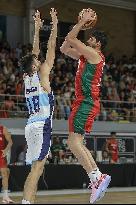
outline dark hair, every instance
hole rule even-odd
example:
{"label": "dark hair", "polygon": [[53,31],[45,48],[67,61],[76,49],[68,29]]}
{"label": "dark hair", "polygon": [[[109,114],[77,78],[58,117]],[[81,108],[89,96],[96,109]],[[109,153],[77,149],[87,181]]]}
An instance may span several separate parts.
{"label": "dark hair", "polygon": [[95,37],[97,42],[99,42],[100,40],[101,46],[102,51],[106,46],[108,41],[107,35],[102,31],[97,30],[93,30],[91,34],[92,37]]}
{"label": "dark hair", "polygon": [[111,132],[111,135],[116,135],[116,132]]}
{"label": "dark hair", "polygon": [[19,66],[24,73],[31,73],[32,71],[32,65],[34,58],[36,58],[38,57],[34,54],[28,54],[22,58],[19,62]]}

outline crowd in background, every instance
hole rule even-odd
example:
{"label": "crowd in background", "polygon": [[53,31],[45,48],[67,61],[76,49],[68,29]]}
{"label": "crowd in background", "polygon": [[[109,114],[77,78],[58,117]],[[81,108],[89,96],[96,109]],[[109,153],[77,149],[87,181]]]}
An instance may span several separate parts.
{"label": "crowd in background", "polygon": [[[87,141],[88,140],[84,139],[84,143],[85,145],[91,153],[93,157],[97,162],[105,164],[111,164],[122,163],[122,158],[119,153],[120,149],[119,147],[120,147],[118,139],[115,132],[111,132],[111,133],[110,137],[104,139],[101,143],[101,146],[98,148],[97,146],[98,151],[94,150],[94,145],[91,141],[90,139],[87,143]],[[48,158],[47,163],[60,164],[78,164],[78,162],[74,155],[71,152],[67,144],[67,138],[62,136],[54,136],[52,139],[52,143],[50,151]],[[19,146],[16,151],[16,157],[15,161],[18,165],[22,163],[23,164],[25,164],[25,160],[27,148],[27,145],[21,145],[23,146]],[[90,146],[91,142],[93,146],[90,147]],[[89,147],[86,146],[90,145],[89,146]],[[101,149],[101,151],[98,150]],[[89,141],[89,145],[88,143]]]}
{"label": "crowd in background", "polygon": [[[116,60],[112,54],[106,57],[106,65],[105,65],[102,83],[101,90],[101,100],[104,100],[101,104],[101,113],[98,117],[99,120],[107,120],[114,121],[121,120],[136,121],[136,55],[129,58],[125,55]],[[77,68],[78,62],[73,60],[72,59],[61,54],[58,47],[56,50],[56,58],[55,63],[50,76],[52,90],[54,91],[55,97],[55,105],[54,118],[59,119],[63,118],[68,119],[70,111],[71,104],[74,98],[74,81]],[[25,45],[17,44],[16,48],[11,48],[8,42],[1,42],[0,45],[0,94],[13,95],[24,95],[23,77],[21,68],[19,68],[18,63],[19,59],[32,51],[32,44]],[[24,116],[24,111],[26,111],[25,101],[24,97],[8,97],[0,96],[0,117],[13,117],[20,116]],[[18,111],[22,111],[18,115]],[[120,101],[124,101],[123,103]],[[7,110],[6,112],[3,110]]]}
{"label": "crowd in background", "polygon": [[[58,136],[57,136],[53,138],[52,144],[48,158],[47,163],[58,164],[78,164],[78,162],[74,155],[71,152],[68,147],[67,143],[67,139],[63,139],[63,140]],[[18,146],[16,150],[16,154],[15,165],[25,165],[26,154],[27,150],[27,146],[25,143],[24,145]],[[109,164],[110,162],[110,157],[108,152],[104,149],[103,154],[102,162],[105,163]],[[95,160],[96,160],[96,155],[95,151],[91,150],[90,151],[91,153]],[[105,153],[106,151],[106,155]]]}

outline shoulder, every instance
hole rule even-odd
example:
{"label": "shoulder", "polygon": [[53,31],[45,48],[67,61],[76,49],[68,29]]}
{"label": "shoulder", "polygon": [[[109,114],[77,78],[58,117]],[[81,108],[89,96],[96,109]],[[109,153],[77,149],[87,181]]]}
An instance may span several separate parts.
{"label": "shoulder", "polygon": [[102,62],[103,61],[102,57],[99,52],[94,49],[94,48],[87,46],[87,49],[89,54],[87,60],[89,63],[94,64],[98,64]]}
{"label": "shoulder", "polygon": [[92,47],[88,46],[86,46],[86,49],[91,53],[95,54],[96,56],[100,56],[100,53],[97,51],[95,51],[97,50]]}
{"label": "shoulder", "polygon": [[41,64],[40,71],[41,74],[47,74],[47,73],[50,68],[49,64],[45,61],[45,62]]}

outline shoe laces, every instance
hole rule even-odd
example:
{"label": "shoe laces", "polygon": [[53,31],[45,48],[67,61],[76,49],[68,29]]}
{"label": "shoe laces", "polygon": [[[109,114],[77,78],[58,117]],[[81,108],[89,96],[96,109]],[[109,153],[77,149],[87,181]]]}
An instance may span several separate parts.
{"label": "shoe laces", "polygon": [[100,179],[95,182],[91,182],[88,187],[88,189],[92,189],[94,187],[96,189],[98,189],[104,177],[103,176],[102,174],[100,178]]}

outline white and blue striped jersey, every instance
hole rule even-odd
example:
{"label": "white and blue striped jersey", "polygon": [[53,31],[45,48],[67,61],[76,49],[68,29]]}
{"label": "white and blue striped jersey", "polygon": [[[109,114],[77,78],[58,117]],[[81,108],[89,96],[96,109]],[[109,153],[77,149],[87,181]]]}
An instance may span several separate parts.
{"label": "white and blue striped jersey", "polygon": [[53,104],[54,98],[53,100],[53,95],[52,93],[48,94],[43,88],[40,83],[40,79],[38,73],[39,72],[35,72],[32,76],[27,75],[24,79],[25,87],[25,94],[27,106],[29,111],[29,115],[30,115],[28,120],[28,124],[30,124],[34,122],[43,121],[44,121],[48,118],[51,118],[53,113]]}

